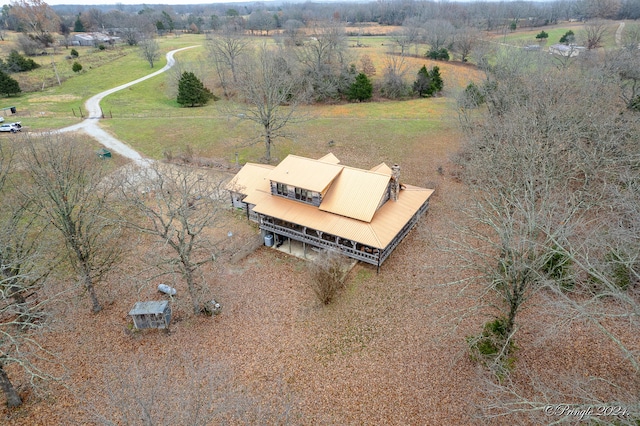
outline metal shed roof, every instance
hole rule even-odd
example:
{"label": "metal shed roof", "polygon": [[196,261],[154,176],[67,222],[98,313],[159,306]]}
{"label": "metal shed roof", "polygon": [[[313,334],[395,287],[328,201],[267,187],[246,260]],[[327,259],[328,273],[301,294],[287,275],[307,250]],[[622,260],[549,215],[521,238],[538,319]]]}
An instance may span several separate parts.
{"label": "metal shed roof", "polygon": [[129,313],[130,316],[136,315],[153,314],[160,314],[164,312],[168,304],[168,301],[147,301],[145,302],[136,302],[133,308]]}

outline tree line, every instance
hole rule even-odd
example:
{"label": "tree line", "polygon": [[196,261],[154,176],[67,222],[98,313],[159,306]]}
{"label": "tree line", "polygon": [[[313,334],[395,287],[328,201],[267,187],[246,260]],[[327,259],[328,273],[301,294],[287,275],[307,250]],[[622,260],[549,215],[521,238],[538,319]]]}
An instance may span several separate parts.
{"label": "tree line", "polygon": [[[640,375],[640,358],[634,341],[628,339],[628,333],[637,334],[640,309],[640,237],[639,144],[640,116],[635,106],[638,92],[630,92],[635,81],[630,78],[638,57],[637,47],[609,52],[602,61],[587,53],[568,65],[544,54],[511,50],[501,52],[484,66],[485,81],[469,86],[459,99],[461,125],[465,135],[462,148],[456,158],[458,176],[471,190],[465,221],[457,226],[457,235],[443,244],[458,261],[455,266],[466,273],[456,285],[463,285],[462,292],[480,301],[473,307],[486,315],[484,323],[478,325],[477,333],[467,338],[471,357],[491,372],[487,403],[482,409],[487,417],[511,416],[518,412],[527,416],[535,423],[548,422],[544,408],[550,394],[577,409],[617,402],[633,413],[638,413],[637,380]],[[543,313],[535,331],[541,339],[544,331],[584,324],[599,333],[614,347],[616,366],[629,372],[623,383],[609,377],[592,377],[587,381],[551,383],[519,365],[518,339],[521,333],[521,317],[526,308]],[[637,417],[614,418],[614,424],[635,424]],[[531,388],[524,390],[517,377],[530,377]],[[555,421],[571,419],[571,415],[563,412]]]}

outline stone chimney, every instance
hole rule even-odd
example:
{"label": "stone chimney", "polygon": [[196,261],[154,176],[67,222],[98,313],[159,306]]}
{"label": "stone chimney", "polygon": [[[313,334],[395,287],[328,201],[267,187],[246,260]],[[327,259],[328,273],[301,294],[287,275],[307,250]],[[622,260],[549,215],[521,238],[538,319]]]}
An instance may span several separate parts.
{"label": "stone chimney", "polygon": [[393,201],[397,201],[400,190],[400,165],[394,164],[391,168],[392,171],[390,185],[390,197]]}

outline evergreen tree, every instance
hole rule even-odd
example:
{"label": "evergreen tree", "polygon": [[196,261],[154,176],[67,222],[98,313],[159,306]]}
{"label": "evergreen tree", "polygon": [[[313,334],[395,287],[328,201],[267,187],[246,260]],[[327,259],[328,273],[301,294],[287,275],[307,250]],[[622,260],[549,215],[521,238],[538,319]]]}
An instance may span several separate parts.
{"label": "evergreen tree", "polygon": [[192,72],[183,72],[183,73],[179,82],[177,100],[180,105],[193,107],[197,105],[203,105],[207,103],[209,99],[213,97],[212,93],[204,85]]}
{"label": "evergreen tree", "polygon": [[432,95],[443,90],[444,84],[443,80],[440,74],[439,68],[438,66],[434,66],[431,71],[430,74],[432,91]]}
{"label": "evergreen tree", "polygon": [[0,94],[6,95],[7,97],[21,92],[18,82],[2,71],[0,71]]}
{"label": "evergreen tree", "polygon": [[430,97],[432,94],[432,90],[431,79],[430,74],[425,65],[418,71],[416,80],[413,84],[413,91],[418,93],[419,97]]}
{"label": "evergreen tree", "polygon": [[82,22],[80,18],[80,14],[78,14],[77,18],[74,24],[74,32],[85,32],[85,30]]}
{"label": "evergreen tree", "polygon": [[571,43],[575,41],[575,36],[573,31],[572,30],[568,30],[560,39],[559,42],[562,43],[567,44]]}
{"label": "evergreen tree", "polygon": [[10,73],[13,72],[20,72],[29,71],[40,67],[40,65],[31,58],[27,58],[22,55],[16,50],[12,50],[7,58],[5,66],[5,70]]}
{"label": "evergreen tree", "polygon": [[352,84],[348,89],[347,96],[350,101],[356,101],[360,102],[368,100],[372,97],[373,91],[373,86],[371,82],[367,76],[363,73],[359,73],[356,77],[355,81]]}
{"label": "evergreen tree", "polygon": [[83,68],[83,67],[79,62],[75,61],[72,66],[72,71],[76,73],[80,72]]}

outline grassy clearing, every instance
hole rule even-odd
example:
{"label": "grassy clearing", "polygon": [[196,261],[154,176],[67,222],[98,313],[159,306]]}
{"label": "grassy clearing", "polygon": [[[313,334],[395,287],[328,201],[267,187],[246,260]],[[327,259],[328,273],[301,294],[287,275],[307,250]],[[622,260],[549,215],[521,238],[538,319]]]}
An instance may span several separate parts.
{"label": "grassy clearing", "polygon": [[[540,27],[533,29],[518,30],[514,32],[503,35],[493,35],[489,37],[492,40],[514,45],[521,46],[532,44],[539,44],[543,47],[559,43],[560,38],[568,31],[571,30],[574,32],[577,42],[580,43],[581,38],[584,38],[584,23],[564,23],[559,25],[546,27]],[[607,24],[607,31],[603,41],[603,48],[613,48],[616,46],[615,41],[615,33],[620,23],[617,22],[612,21]],[[540,41],[534,37],[542,31],[545,31],[550,36],[544,41]]]}

